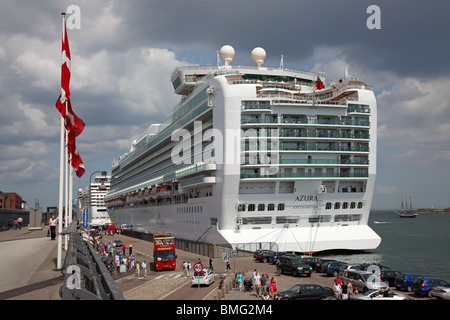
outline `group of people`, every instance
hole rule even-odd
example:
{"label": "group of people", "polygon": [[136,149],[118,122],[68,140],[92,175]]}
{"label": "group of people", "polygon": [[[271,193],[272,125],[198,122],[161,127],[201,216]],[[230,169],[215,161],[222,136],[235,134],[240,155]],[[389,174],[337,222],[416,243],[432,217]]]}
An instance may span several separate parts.
{"label": "group of people", "polygon": [[[268,274],[259,274],[255,268],[251,279],[252,283],[252,287],[255,292],[256,297],[259,298],[259,297],[263,300],[280,300],[277,292],[277,281],[274,274],[270,278]],[[238,271],[235,276],[235,283],[239,291],[245,291],[244,286],[244,275]]]}
{"label": "group of people", "polygon": [[190,275],[190,273],[191,265],[189,261],[183,261],[182,266],[181,266],[183,271],[183,275],[181,276],[185,277],[189,277]]}
{"label": "group of people", "polygon": [[13,221],[11,217],[8,222],[9,230],[17,230],[22,228],[23,222],[23,218],[21,217],[17,217]]}
{"label": "group of people", "polygon": [[356,287],[353,287],[352,283],[346,280],[342,280],[339,274],[334,280],[334,285],[333,290],[335,297],[342,300],[346,300],[351,299],[351,298],[359,293]]}

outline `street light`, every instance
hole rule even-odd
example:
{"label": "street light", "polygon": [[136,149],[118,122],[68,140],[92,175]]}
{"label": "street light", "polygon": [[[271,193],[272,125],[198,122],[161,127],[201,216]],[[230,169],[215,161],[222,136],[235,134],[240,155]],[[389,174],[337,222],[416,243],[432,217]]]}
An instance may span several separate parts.
{"label": "street light", "polygon": [[[97,173],[101,173],[102,176],[106,178],[107,174],[107,172],[105,171],[95,171],[90,175],[89,184],[89,203],[88,220],[87,218],[88,226],[88,242],[90,238],[90,228],[92,213],[92,199],[91,197],[92,193],[91,180],[93,175]],[[99,190],[106,190],[106,187],[103,183],[99,186]]]}

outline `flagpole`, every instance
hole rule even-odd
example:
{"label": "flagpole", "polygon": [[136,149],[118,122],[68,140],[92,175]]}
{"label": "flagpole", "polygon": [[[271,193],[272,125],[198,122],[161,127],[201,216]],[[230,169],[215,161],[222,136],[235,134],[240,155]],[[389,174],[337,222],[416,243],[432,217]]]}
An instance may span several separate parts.
{"label": "flagpole", "polygon": [[[67,223],[68,219],[67,220],[68,214],[68,209],[69,211],[68,204],[68,195],[69,175],[69,171],[70,159],[68,151],[68,137],[65,146],[65,155],[66,159],[65,164],[65,200],[64,221],[64,226],[65,230],[67,227]],[[68,237],[65,233],[64,238],[64,250],[67,251],[68,245]],[[68,136],[68,130],[66,129],[65,133],[67,138]],[[66,115],[67,113],[67,108],[66,110]],[[67,107],[67,102],[66,105]]]}
{"label": "flagpole", "polygon": [[[59,199],[58,222],[58,228],[57,261],[57,269],[62,269],[62,215],[63,209],[64,173],[64,160],[65,138],[65,134],[64,117],[61,117],[60,138],[60,168],[59,191]],[[64,39],[65,17],[65,13],[61,13],[62,17],[62,26],[63,30],[62,32],[62,36]],[[67,109],[67,100],[63,107]]]}

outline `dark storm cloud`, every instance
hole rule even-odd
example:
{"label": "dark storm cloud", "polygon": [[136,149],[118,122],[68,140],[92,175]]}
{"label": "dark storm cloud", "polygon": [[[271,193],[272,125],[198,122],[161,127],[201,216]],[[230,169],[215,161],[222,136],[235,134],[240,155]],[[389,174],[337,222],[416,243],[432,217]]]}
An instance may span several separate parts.
{"label": "dark storm cloud", "polygon": [[[411,76],[418,75],[431,77],[441,72],[450,70],[450,42],[442,37],[450,31],[450,3],[446,1],[272,1],[160,1],[152,2],[142,1],[127,2],[126,19],[126,34],[144,44],[163,46],[176,50],[201,47],[205,50],[213,52],[227,42],[235,47],[237,54],[243,55],[249,62],[248,53],[256,46],[262,46],[277,61],[280,55],[288,53],[291,61],[302,62],[310,58],[315,48],[322,46],[339,48],[354,64],[378,70],[388,70],[403,76]],[[369,30],[365,24],[370,15],[365,12],[370,4],[377,4],[381,10],[381,30]]]}

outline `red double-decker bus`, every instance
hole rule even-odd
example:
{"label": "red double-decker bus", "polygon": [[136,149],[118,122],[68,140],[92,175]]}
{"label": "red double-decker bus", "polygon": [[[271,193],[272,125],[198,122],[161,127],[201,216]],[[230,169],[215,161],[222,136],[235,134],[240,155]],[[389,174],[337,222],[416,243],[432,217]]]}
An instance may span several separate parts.
{"label": "red double-decker bus", "polygon": [[154,262],[155,270],[167,270],[176,269],[175,241],[175,239],[170,232],[163,234],[153,234],[154,252]]}

